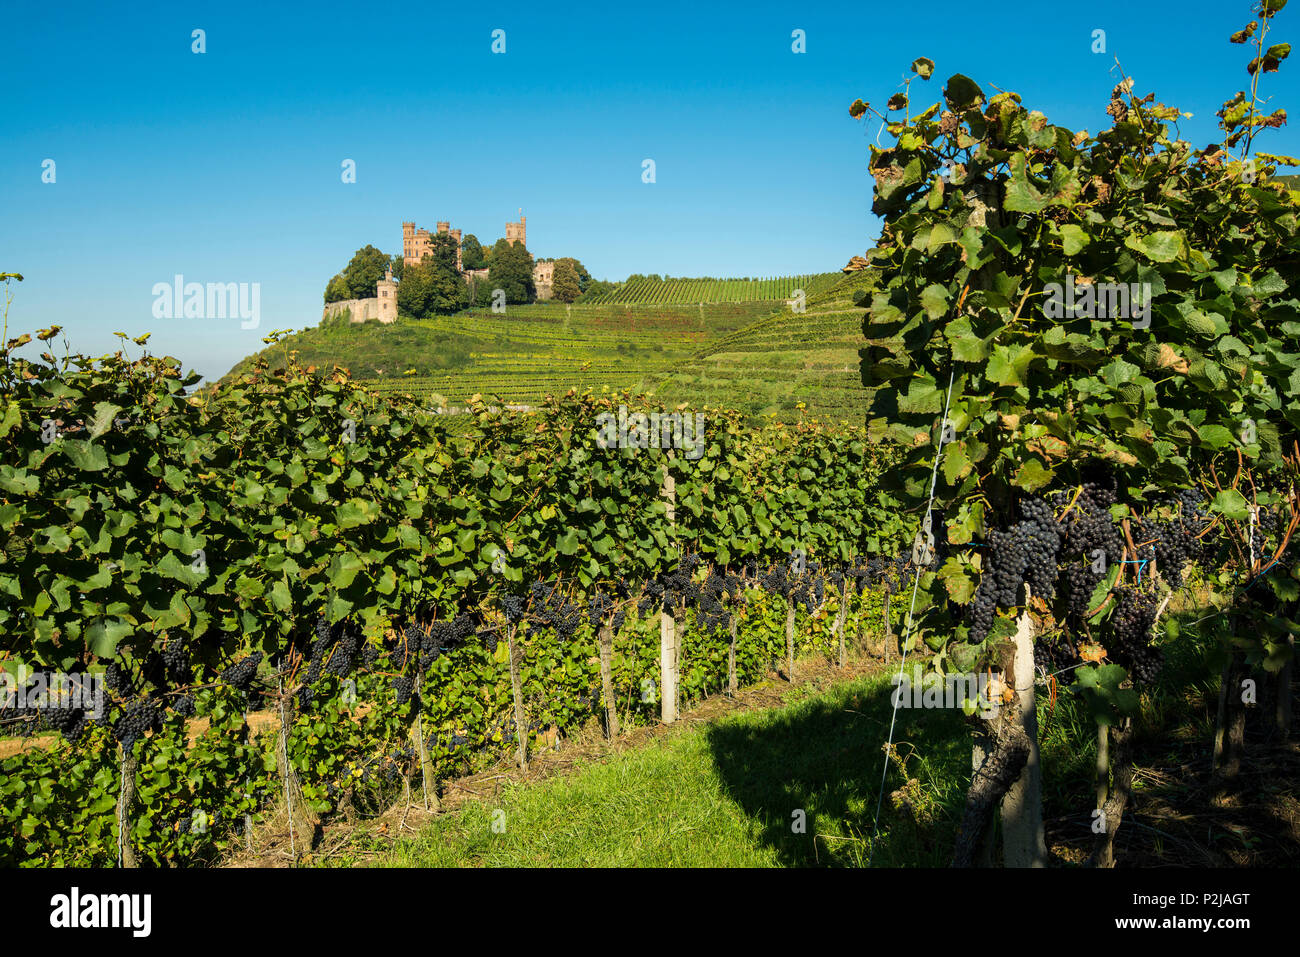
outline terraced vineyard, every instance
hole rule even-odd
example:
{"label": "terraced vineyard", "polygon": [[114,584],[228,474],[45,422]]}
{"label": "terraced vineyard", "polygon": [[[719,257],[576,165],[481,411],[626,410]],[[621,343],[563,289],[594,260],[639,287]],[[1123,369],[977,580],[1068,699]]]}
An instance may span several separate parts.
{"label": "terraced vineyard", "polygon": [[836,283],[840,273],[822,273],[810,275],[779,277],[764,279],[654,279],[641,278],[619,284],[615,289],[592,298],[591,304],[621,303],[652,304],[701,303],[727,303],[761,301],[775,302],[792,298],[799,289],[807,298],[825,291]]}
{"label": "terraced vineyard", "polygon": [[[798,313],[784,300],[675,304],[567,304],[552,302],[509,307],[501,314],[482,307],[428,320],[402,318],[390,327],[375,323],[304,330],[267,350],[275,358],[297,351],[300,362],[322,368],[345,366],[370,389],[385,395],[404,394],[426,401],[430,407],[463,406],[475,393],[496,404],[537,406],[547,394],[562,395],[570,389],[657,392],[679,402],[706,403],[789,419],[797,417],[801,400],[812,415],[849,418],[862,406],[856,356],[862,310],[851,303],[851,291],[864,280],[836,273],[814,278],[823,289],[809,296],[805,312]],[[697,289],[715,281],[697,280]]]}
{"label": "terraced vineyard", "polygon": [[571,388],[651,391],[683,362],[716,340],[738,332],[775,308],[770,301],[687,306],[571,305],[548,303],[509,307],[503,315],[483,308],[429,320],[404,320],[399,322],[437,342],[454,342],[469,351],[466,361],[457,367],[438,371],[413,363],[416,374],[408,375],[405,368],[366,381],[367,386],[384,394],[404,394],[428,398],[431,405],[462,405],[474,393],[510,405],[537,405],[546,394],[563,394]]}
{"label": "terraced vineyard", "polygon": [[803,314],[785,308],[760,318],[742,329],[710,342],[688,361],[681,364],[657,391],[664,399],[728,405],[752,414],[772,414],[782,420],[798,415],[798,403],[804,403],[807,414],[836,419],[859,420],[865,411],[865,398],[858,367],[863,307],[853,305],[853,291],[871,287],[875,274],[864,271],[840,276],[836,284],[810,299]]}

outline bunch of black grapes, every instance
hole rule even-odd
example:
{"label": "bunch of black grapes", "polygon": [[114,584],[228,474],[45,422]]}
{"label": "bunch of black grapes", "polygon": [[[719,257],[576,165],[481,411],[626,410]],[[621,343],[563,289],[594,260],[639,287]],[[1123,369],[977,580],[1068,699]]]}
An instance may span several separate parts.
{"label": "bunch of black grapes", "polygon": [[314,629],[315,639],[310,646],[309,663],[305,678],[307,685],[314,684],[324,674],[343,679],[352,670],[363,636],[358,624],[346,618],[331,625],[323,613],[315,618]]}
{"label": "bunch of black grapes", "polygon": [[[2,734],[16,733],[21,737],[28,737],[40,729],[59,731],[68,742],[76,743],[84,732],[96,722],[93,716],[80,707],[72,706],[74,702],[59,699],[60,692],[52,688],[46,688],[42,699],[40,689],[33,683],[21,689],[14,688],[11,699],[0,698],[0,718],[6,722]],[[19,700],[25,703],[19,707]]]}
{"label": "bunch of black grapes", "polygon": [[513,594],[507,594],[502,597],[502,609],[509,623],[516,624],[524,618],[527,606],[527,598],[521,595]]}
{"label": "bunch of black grapes", "polygon": [[1158,602],[1154,595],[1132,588],[1122,587],[1115,590],[1117,605],[1109,623],[1112,637],[1107,649],[1109,657],[1126,668],[1135,682],[1146,684],[1155,682],[1163,663],[1163,652],[1151,643]]}
{"label": "bunch of black grapes", "polygon": [[258,667],[264,656],[263,652],[257,651],[247,656],[225,669],[220,676],[222,682],[240,691],[248,692],[256,675]]}
{"label": "bunch of black grapes", "polygon": [[610,620],[613,634],[619,634],[626,620],[625,602],[630,592],[630,584],[622,578],[603,588],[597,589],[589,598],[588,619],[593,630],[601,627],[606,620]]}
{"label": "bunch of black grapes", "polygon": [[693,576],[701,561],[696,553],[684,554],[672,570],[661,572],[645,583],[643,594],[638,607],[642,614],[660,611],[670,611],[679,604],[691,608],[698,600],[699,586]]}
{"label": "bunch of black grapes", "polygon": [[767,565],[760,570],[757,577],[760,588],[769,594],[785,597],[798,585],[797,577],[793,571],[789,562],[778,562]]}
{"label": "bunch of black grapes", "polygon": [[1198,536],[1208,522],[1204,495],[1198,488],[1183,489],[1174,500],[1162,504],[1169,511],[1178,510],[1172,519],[1161,520],[1150,515],[1136,518],[1131,526],[1135,540],[1142,542],[1140,558],[1154,558],[1161,575],[1175,588],[1182,584],[1185,566],[1203,559],[1205,550]]}
{"label": "bunch of black grapes", "polygon": [[161,728],[162,712],[157,702],[147,697],[139,697],[128,701],[113,727],[113,735],[121,744],[124,751],[129,751],[136,740],[143,738],[150,731],[155,731]]}
{"label": "bunch of black grapes", "polygon": [[991,528],[987,536],[987,549],[982,556],[983,566],[981,579],[967,611],[969,623],[969,640],[974,643],[983,641],[990,633],[997,607],[1012,608],[1021,602],[1023,584],[1028,582],[1034,595],[1046,600],[1052,597],[1056,585],[1057,557],[1061,547],[1062,534],[1051,507],[1044,500],[1027,498],[1019,503],[1022,520],[1004,530]]}
{"label": "bunch of black grapes", "polygon": [[[1111,515],[1110,508],[1117,500],[1117,481],[1112,473],[1101,473],[1083,484],[1073,506],[1064,517],[1061,526],[1064,533],[1062,575],[1066,600],[1066,617],[1073,630],[1080,631],[1088,611],[1091,595],[1112,565],[1122,560],[1124,543],[1121,531]],[[1062,492],[1056,501],[1066,502],[1066,493]]]}
{"label": "bunch of black grapes", "polygon": [[566,594],[559,584],[539,581],[529,586],[532,599],[528,635],[533,635],[548,628],[554,630],[561,641],[568,642],[582,624],[584,610]]}
{"label": "bunch of black grapes", "polygon": [[743,599],[744,582],[740,575],[729,569],[714,566],[699,588],[697,604],[696,626],[706,635],[730,632],[734,606]]}
{"label": "bunch of black grapes", "polygon": [[797,609],[802,609],[808,613],[814,612],[824,602],[825,592],[825,581],[821,574],[821,567],[816,563],[809,563],[803,574],[795,576],[795,583],[789,592],[789,597]]}

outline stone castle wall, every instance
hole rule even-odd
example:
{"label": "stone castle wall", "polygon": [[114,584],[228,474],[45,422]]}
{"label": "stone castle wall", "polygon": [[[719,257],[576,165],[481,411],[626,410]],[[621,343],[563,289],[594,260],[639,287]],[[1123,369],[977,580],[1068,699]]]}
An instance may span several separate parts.
{"label": "stone castle wall", "polygon": [[350,323],[361,323],[371,320],[376,320],[384,324],[391,324],[397,320],[397,283],[387,278],[377,283],[377,296],[373,298],[343,300],[325,304],[322,316],[322,322],[345,311],[350,312]]}

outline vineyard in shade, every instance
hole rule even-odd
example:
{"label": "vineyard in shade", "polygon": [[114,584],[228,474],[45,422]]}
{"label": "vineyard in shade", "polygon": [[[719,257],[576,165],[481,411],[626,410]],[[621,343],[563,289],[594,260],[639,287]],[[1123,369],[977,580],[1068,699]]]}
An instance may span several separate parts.
{"label": "vineyard in shade", "polygon": [[840,278],[840,273],[821,273],[813,275],[779,277],[764,279],[672,279],[636,278],[619,284],[616,288],[584,301],[594,304],[645,304],[728,303],[762,301],[772,302],[791,299],[801,289],[806,298],[826,290]]}

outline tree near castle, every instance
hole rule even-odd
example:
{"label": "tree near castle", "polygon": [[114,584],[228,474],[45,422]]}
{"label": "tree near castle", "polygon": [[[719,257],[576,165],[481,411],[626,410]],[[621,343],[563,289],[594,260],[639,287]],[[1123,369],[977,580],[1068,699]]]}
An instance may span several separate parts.
{"label": "tree near castle", "polygon": [[559,263],[566,263],[570,265],[575,273],[580,293],[585,293],[592,281],[591,275],[582,263],[575,258],[571,257],[563,257],[555,261],[557,262],[556,268],[558,273]]}
{"label": "tree near castle", "polygon": [[500,288],[504,291],[507,303],[520,304],[531,302],[535,296],[533,277],[533,257],[521,243],[508,241],[502,237],[494,244],[490,265],[489,284],[492,289]]}
{"label": "tree near castle", "polygon": [[343,278],[347,285],[350,299],[377,298],[377,282],[384,277],[390,261],[388,256],[372,245],[367,245],[358,250],[342,273]]}
{"label": "tree near castle", "polygon": [[416,318],[425,318],[430,314],[433,296],[431,271],[423,263],[419,265],[412,265],[404,269],[403,277],[398,286],[397,299],[399,314]]}
{"label": "tree near castle", "polygon": [[428,264],[430,260],[440,269],[448,270],[453,274],[457,274],[457,242],[449,233],[438,233],[431,240],[431,253],[425,256],[422,264]]}
{"label": "tree near castle", "polygon": [[480,242],[473,233],[465,236],[462,242],[462,265],[465,270],[484,268],[486,264],[485,252]]}
{"label": "tree near castle", "polygon": [[324,300],[327,304],[334,302],[346,300],[351,298],[350,291],[347,283],[342,274],[336,274],[327,285],[324,296]]}
{"label": "tree near castle", "polygon": [[426,318],[432,315],[452,313],[468,307],[470,300],[466,279],[455,270],[455,246],[452,240],[449,257],[448,250],[435,243],[433,252],[425,256],[420,264],[405,266],[403,278],[398,287],[398,305],[400,313],[415,318]]}
{"label": "tree near castle", "polygon": [[466,281],[453,267],[449,269],[440,262],[435,261],[430,270],[430,303],[429,308],[432,313],[447,314],[466,308],[469,304],[469,293]]}
{"label": "tree near castle", "polygon": [[567,303],[571,303],[577,299],[582,291],[579,284],[579,277],[571,259],[561,259],[556,261],[553,272],[552,285],[552,294],[554,299]]}

